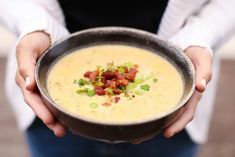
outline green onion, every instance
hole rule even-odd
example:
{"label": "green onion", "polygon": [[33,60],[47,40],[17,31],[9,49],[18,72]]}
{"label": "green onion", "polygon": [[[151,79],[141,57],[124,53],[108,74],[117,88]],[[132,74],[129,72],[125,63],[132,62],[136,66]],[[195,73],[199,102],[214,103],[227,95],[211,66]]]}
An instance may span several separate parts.
{"label": "green onion", "polygon": [[90,97],[94,96],[95,94],[96,96],[96,92],[93,90],[87,90],[89,91],[85,93]]}
{"label": "green onion", "polygon": [[131,90],[137,87],[138,84],[134,83],[130,83],[127,85],[127,89],[130,90]]}
{"label": "green onion", "polygon": [[83,79],[79,79],[78,84],[81,86],[85,86],[83,85],[87,84],[87,81]]}
{"label": "green onion", "polygon": [[129,68],[133,67],[133,64],[128,62],[127,62],[123,64],[124,66]]}
{"label": "green onion", "polygon": [[139,84],[143,83],[144,81],[144,79],[142,78],[136,78],[134,81],[134,83]]}
{"label": "green onion", "polygon": [[80,95],[82,94],[86,94],[86,95],[91,97],[97,94],[96,93],[94,90],[93,90],[86,88],[78,90],[75,92]]}
{"label": "green onion", "polygon": [[83,94],[88,92],[90,90],[87,88],[83,88],[85,89],[80,89],[75,92],[78,94]]}
{"label": "green onion", "polygon": [[148,84],[143,84],[145,85],[141,85],[140,88],[145,91],[149,91],[150,87]]}
{"label": "green onion", "polygon": [[126,87],[124,86],[120,86],[119,88],[122,92],[123,93],[126,91]]}
{"label": "green onion", "polygon": [[102,87],[104,84],[105,83],[99,82],[95,83],[96,86]]}
{"label": "green onion", "polygon": [[143,92],[139,90],[135,90],[134,93],[137,95],[143,95],[144,93]]}
{"label": "green onion", "polygon": [[117,69],[119,73],[125,73],[125,67],[123,66],[119,66]]}
{"label": "green onion", "polygon": [[147,76],[145,79],[145,81],[150,79],[154,77],[154,74],[152,73],[148,75]]}
{"label": "green onion", "polygon": [[159,80],[156,78],[154,78],[153,81],[155,83]]}
{"label": "green onion", "polygon": [[95,66],[99,69],[103,67],[99,65],[98,65]]}
{"label": "green onion", "polygon": [[93,108],[97,108],[98,106],[98,104],[96,103],[90,103],[90,107]]}
{"label": "green onion", "polygon": [[113,94],[113,89],[112,88],[108,88],[106,91],[110,94],[113,95],[114,93]]}
{"label": "green onion", "polygon": [[107,70],[111,70],[111,71],[115,69],[114,62],[110,62],[112,63],[108,63],[107,68]]}
{"label": "green onion", "polygon": [[73,84],[76,84],[77,83],[77,79],[76,78],[73,82]]}

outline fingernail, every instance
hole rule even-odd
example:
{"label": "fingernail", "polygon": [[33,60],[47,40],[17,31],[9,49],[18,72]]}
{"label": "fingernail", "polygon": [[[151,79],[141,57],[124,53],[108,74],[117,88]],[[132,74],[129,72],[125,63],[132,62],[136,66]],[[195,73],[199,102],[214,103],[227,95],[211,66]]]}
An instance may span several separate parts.
{"label": "fingernail", "polygon": [[206,86],[206,81],[207,80],[203,79],[202,78],[201,83],[205,88]]}
{"label": "fingernail", "polygon": [[171,132],[169,136],[170,138],[174,136],[175,133],[173,132],[172,133]]}
{"label": "fingernail", "polygon": [[30,78],[27,76],[25,80],[25,82],[26,88],[30,83]]}

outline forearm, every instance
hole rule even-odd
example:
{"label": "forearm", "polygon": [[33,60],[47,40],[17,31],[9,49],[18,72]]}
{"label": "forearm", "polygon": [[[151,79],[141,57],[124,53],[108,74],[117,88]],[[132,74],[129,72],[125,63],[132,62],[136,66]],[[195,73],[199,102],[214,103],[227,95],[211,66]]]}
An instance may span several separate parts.
{"label": "forearm", "polygon": [[208,49],[213,49],[217,48],[230,37],[232,36],[235,30],[235,13],[234,15],[235,1],[233,0],[226,0],[226,2],[222,0],[212,0],[207,4],[196,14],[188,18],[183,28],[174,35],[170,40],[174,43],[178,45],[184,50],[190,46],[199,46],[204,47]]}
{"label": "forearm", "polygon": [[62,38],[67,35],[68,35],[68,31],[67,30],[61,23],[54,19],[52,15],[45,9],[44,8],[33,1],[21,0],[14,0],[8,1],[4,0],[0,0],[0,19],[1,23],[21,37],[24,36],[29,33],[36,31],[43,31],[50,35],[52,44],[53,43]]}

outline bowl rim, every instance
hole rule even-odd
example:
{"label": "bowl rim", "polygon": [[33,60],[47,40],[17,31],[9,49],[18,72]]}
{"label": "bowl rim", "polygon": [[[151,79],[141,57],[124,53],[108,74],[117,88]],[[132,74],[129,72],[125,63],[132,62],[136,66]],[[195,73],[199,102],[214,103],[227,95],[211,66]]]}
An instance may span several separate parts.
{"label": "bowl rim", "polygon": [[[142,30],[134,28],[125,27],[113,26],[107,26],[103,27],[99,27],[91,28],[80,31],[73,33],[66,37],[59,40],[50,46],[37,61],[35,69],[35,78],[37,87],[42,97],[48,102],[55,108],[64,114],[65,114],[81,121],[100,125],[113,126],[127,126],[141,124],[147,123],[159,120],[166,117],[186,105],[186,104],[192,95],[195,89],[195,69],[192,62],[186,54],[176,45],[175,45],[169,41],[165,40],[162,39],[155,34]],[[187,95],[176,104],[176,106],[159,116],[154,116],[150,118],[139,121],[134,121],[122,123],[118,122],[104,122],[100,121],[92,120],[71,112],[71,111],[65,109],[54,101],[53,100],[50,95],[45,92],[42,87],[39,80],[39,71],[41,63],[47,53],[55,46],[75,36],[91,32],[100,32],[98,31],[107,32],[124,32],[122,31],[130,32],[132,33],[141,35],[147,38],[151,38],[160,42],[166,43],[168,45],[167,49],[173,49],[178,52],[182,54],[179,54],[184,58],[188,65],[190,73],[192,74],[192,86]]]}

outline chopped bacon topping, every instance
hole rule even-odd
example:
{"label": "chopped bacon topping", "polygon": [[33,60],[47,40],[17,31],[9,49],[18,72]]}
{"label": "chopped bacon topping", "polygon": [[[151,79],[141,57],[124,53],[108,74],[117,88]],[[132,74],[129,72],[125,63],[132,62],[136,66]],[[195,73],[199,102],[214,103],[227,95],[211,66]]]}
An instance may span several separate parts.
{"label": "chopped bacon topping", "polygon": [[[81,85],[83,85],[88,84],[93,86],[93,90],[83,90],[89,92],[88,95],[92,95],[95,94],[100,96],[105,95],[109,95],[107,96],[112,97],[114,95],[118,95],[123,94],[121,93],[128,94],[125,92],[127,87],[130,82],[134,82],[137,72],[138,65],[133,64],[129,63],[125,63],[122,65],[118,66],[114,66],[114,65],[113,61],[112,63],[108,63],[106,68],[99,66],[97,66],[96,70],[90,71],[85,72],[83,76],[89,80],[85,80],[81,79],[79,83]],[[120,97],[115,97],[113,102],[117,103],[120,99]],[[110,106],[112,102],[107,102],[102,104],[105,106]]]}
{"label": "chopped bacon topping", "polygon": [[106,102],[102,104],[102,105],[107,107],[112,105],[111,104],[111,103]]}
{"label": "chopped bacon topping", "polygon": [[122,98],[118,97],[115,97],[115,99],[114,97],[115,103],[119,103],[117,102]]}
{"label": "chopped bacon topping", "polygon": [[[110,63],[108,64],[109,68],[100,70],[100,68],[97,68],[97,69],[93,71],[89,71],[85,72],[84,77],[90,79],[88,80],[93,81],[94,89],[97,95],[109,95],[113,94],[114,95],[118,95],[122,93],[122,90],[120,90],[124,88],[130,83],[128,82],[133,82],[136,76],[138,65],[133,65],[130,67],[123,65],[114,67],[113,63]],[[102,86],[97,87],[96,85],[102,83]],[[105,90],[109,88],[109,91]]]}
{"label": "chopped bacon topping", "polygon": [[84,74],[84,78],[85,77],[90,79],[90,81],[95,81],[97,76],[99,75],[97,74],[99,74],[97,70],[94,71],[90,72],[92,71],[88,71]]}
{"label": "chopped bacon topping", "polygon": [[129,72],[125,74],[125,78],[129,80],[130,81],[134,81],[134,80],[136,76],[136,73],[139,71],[135,68],[130,68]]}
{"label": "chopped bacon topping", "polygon": [[97,95],[105,95],[105,90],[101,87],[95,87],[95,91]]}

